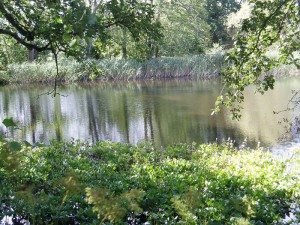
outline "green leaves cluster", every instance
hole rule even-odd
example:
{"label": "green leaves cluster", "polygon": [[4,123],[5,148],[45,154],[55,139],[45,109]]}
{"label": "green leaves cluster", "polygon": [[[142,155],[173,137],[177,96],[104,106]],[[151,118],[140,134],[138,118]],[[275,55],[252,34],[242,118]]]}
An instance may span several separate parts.
{"label": "green leaves cluster", "polygon": [[[151,144],[132,145],[106,142],[99,142],[92,146],[77,141],[62,143],[53,143],[48,147],[23,147],[14,158],[20,164],[14,171],[0,164],[0,197],[1,201],[0,218],[6,215],[11,216],[16,222],[26,218],[32,224],[110,224],[142,224],[146,222],[153,224],[271,224],[282,223],[281,219],[293,209],[293,203],[298,203],[300,191],[298,181],[300,176],[298,171],[287,174],[285,163],[274,159],[272,155],[260,149],[252,150],[246,149],[237,151],[229,142],[219,146],[215,144],[207,145],[191,145],[179,144],[156,150]],[[1,142],[0,149],[1,163],[3,160],[3,152],[7,151],[6,142]]]}
{"label": "green leaves cluster", "polygon": [[102,222],[108,220],[114,223],[122,223],[127,214],[133,212],[135,216],[140,212],[143,212],[139,205],[142,200],[144,193],[145,192],[133,189],[129,191],[117,196],[113,196],[108,190],[104,189],[96,189],[86,188],[86,197],[87,195],[86,201],[90,204],[94,205],[92,210],[97,214],[99,218],[102,218]]}
{"label": "green leaves cluster", "polygon": [[[220,110],[220,104],[224,104],[227,108],[228,106],[235,120],[240,118],[241,104],[244,100],[243,92],[246,87],[253,84],[257,86],[257,91],[263,94],[266,90],[273,89],[275,80],[271,70],[281,64],[293,64],[300,69],[300,59],[295,56],[295,52],[300,50],[300,45],[299,37],[300,27],[299,2],[295,0],[281,0],[271,1],[250,1],[253,6],[252,14],[250,18],[244,20],[241,29],[235,39],[234,48],[227,56],[226,60],[228,64],[227,68],[224,72],[223,76],[225,88],[224,92],[219,98],[216,105],[216,111]],[[268,54],[274,47],[278,52],[278,56]]]}
{"label": "green leaves cluster", "polygon": [[[40,52],[48,50],[55,54],[63,52],[81,59],[90,57],[101,58],[108,56],[116,56],[131,57],[141,60],[162,56],[174,56],[195,55],[203,53],[213,43],[228,44],[231,39],[226,27],[226,18],[232,12],[236,12],[239,8],[240,4],[233,0],[220,0],[216,1],[206,0],[197,1],[193,0],[175,1],[157,0],[144,1],[128,0],[93,1],[79,0],[57,1],[48,0],[44,1],[32,1],[28,0],[14,1],[5,0],[0,3],[0,33],[9,37],[9,42],[17,42],[30,50],[34,49]],[[4,64],[16,61],[8,58],[11,53],[3,55]]]}
{"label": "green leaves cluster", "polygon": [[232,13],[237,12],[240,8],[240,4],[242,4],[237,1],[233,0],[206,0],[205,8],[208,13],[207,19],[206,20],[210,27],[210,29],[211,39],[212,43],[225,44],[231,44],[231,37],[226,26],[226,21],[229,14]]}
{"label": "green leaves cluster", "polygon": [[161,42],[158,43],[160,52],[158,54],[165,56],[172,56],[195,55],[203,53],[206,48],[211,44],[210,31],[210,27],[208,23],[207,24],[208,13],[205,7],[206,1],[189,0],[179,1],[160,1],[157,5],[159,13],[159,19],[161,22],[164,29],[163,32],[164,36]]}
{"label": "green leaves cluster", "polygon": [[84,55],[84,47],[91,42],[92,37],[105,44],[109,37],[107,33],[107,29],[112,26],[116,26],[127,27],[136,40],[142,35],[152,35],[157,38],[160,36],[159,31],[159,26],[153,22],[153,8],[151,4],[143,3],[135,1],[121,1],[115,0],[103,2],[97,2],[97,5],[88,5],[86,1],[82,0],[56,1],[31,1],[27,0],[21,1],[13,1],[5,0],[0,3],[0,34],[7,35],[15,40],[29,49],[34,49],[40,52],[47,50],[54,52],[64,52],[68,55],[79,57]]}

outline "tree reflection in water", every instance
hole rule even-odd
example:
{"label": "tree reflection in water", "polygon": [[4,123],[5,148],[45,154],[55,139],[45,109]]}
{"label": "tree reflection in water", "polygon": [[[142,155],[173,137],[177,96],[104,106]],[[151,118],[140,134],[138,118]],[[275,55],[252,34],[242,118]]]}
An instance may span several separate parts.
{"label": "tree reflection in water", "polygon": [[[211,116],[211,110],[214,106],[214,101],[221,88],[219,81],[190,81],[184,80],[174,81],[157,81],[122,83],[116,83],[73,85],[60,87],[59,92],[66,96],[58,95],[54,98],[46,95],[38,96],[50,88],[43,86],[6,86],[0,88],[0,119],[12,117],[20,124],[20,130],[8,131],[8,135],[16,138],[30,141],[34,143],[39,142],[49,143],[50,139],[67,140],[73,138],[88,141],[92,143],[102,140],[136,143],[143,141],[153,141],[158,146],[181,142],[190,142],[207,143],[230,138],[241,144],[247,138],[250,145],[255,146],[259,140],[265,146],[275,144],[283,131],[276,121],[280,120],[272,112],[283,107],[290,95],[290,91],[295,85],[299,85],[299,79],[290,79],[278,82],[273,92],[268,93],[264,96],[254,96],[251,91],[247,90],[242,122],[233,122],[227,112],[223,111],[218,116]],[[5,133],[5,128],[1,125],[0,132]]]}

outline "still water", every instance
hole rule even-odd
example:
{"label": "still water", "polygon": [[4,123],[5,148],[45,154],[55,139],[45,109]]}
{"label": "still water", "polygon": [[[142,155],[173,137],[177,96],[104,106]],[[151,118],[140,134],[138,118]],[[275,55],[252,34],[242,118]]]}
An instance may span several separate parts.
{"label": "still water", "polygon": [[0,132],[4,135],[27,141],[31,143],[43,143],[48,144],[52,139],[63,140],[79,139],[93,143],[102,140],[108,140],[116,142],[129,142],[134,144],[144,141],[153,141],[157,147],[174,143],[185,142],[206,143],[231,139],[240,145],[246,138],[250,146],[255,146],[259,143],[263,146],[272,146],[277,145],[285,133],[284,127],[277,123],[284,117],[293,117],[295,112],[283,113],[275,116],[272,111],[277,111],[285,108],[288,101],[292,95],[291,90],[296,90],[300,85],[300,79],[292,78],[287,78],[276,82],[275,90],[269,92],[262,96],[253,94],[253,88],[246,89],[246,96],[242,118],[239,122],[232,121],[228,112],[224,111],[216,116],[211,116],[211,110],[214,106],[214,102],[221,89],[220,81],[188,81],[184,80],[176,81],[151,81],[124,83],[82,84],[64,86],[59,88],[59,94],[54,98],[43,93],[50,91],[52,86],[8,86],[0,87],[0,120],[11,117],[18,123],[20,129],[14,130],[7,130],[1,123]]}

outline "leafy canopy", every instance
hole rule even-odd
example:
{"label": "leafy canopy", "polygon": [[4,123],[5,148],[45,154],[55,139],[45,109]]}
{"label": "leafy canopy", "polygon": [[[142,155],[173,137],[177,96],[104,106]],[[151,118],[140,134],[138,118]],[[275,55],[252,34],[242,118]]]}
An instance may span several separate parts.
{"label": "leafy canopy", "polygon": [[[300,50],[300,9],[298,0],[263,0],[255,1],[251,0],[250,2],[253,6],[251,17],[243,21],[242,26],[236,37],[233,50],[227,55],[226,59],[228,66],[223,75],[224,89],[222,94],[217,98],[215,112],[219,111],[221,103],[229,108],[234,119],[240,119],[241,104],[244,100],[243,92],[246,87],[252,84],[257,85],[257,91],[263,94],[266,90],[273,89],[275,80],[271,70],[281,64],[294,64],[299,70],[300,66],[300,59],[296,57],[295,53]],[[276,48],[278,52],[278,56],[271,56],[267,53],[272,48]]]}
{"label": "leafy canopy", "polygon": [[205,48],[210,44],[210,29],[209,25],[206,21],[208,16],[208,14],[205,8],[205,1],[193,0],[175,0],[173,1],[163,1],[158,5],[160,17],[160,20],[164,28],[163,35],[164,33],[164,37],[159,45],[160,55],[167,56],[172,56],[195,55],[203,53]]}
{"label": "leafy canopy", "polygon": [[0,34],[8,35],[29,49],[35,49],[38,51],[50,50],[55,53],[61,51],[68,54],[77,56],[82,52],[82,48],[78,48],[89,41],[90,36],[104,42],[108,39],[107,28],[114,25],[127,27],[135,39],[144,34],[150,35],[151,34],[159,36],[159,26],[152,21],[154,12],[151,4],[143,3],[131,0],[126,1],[122,0],[112,0],[103,2],[97,6],[96,12],[82,0],[70,0],[66,1],[52,0],[40,1],[18,0],[14,1],[6,0],[2,0],[0,4]]}
{"label": "leafy canopy", "polygon": [[210,26],[211,32],[211,38],[213,43],[225,44],[229,44],[231,42],[231,38],[226,28],[226,21],[229,14],[236,12],[240,9],[240,4],[238,1],[234,0],[206,0],[206,4],[205,8],[208,13],[207,22]]}

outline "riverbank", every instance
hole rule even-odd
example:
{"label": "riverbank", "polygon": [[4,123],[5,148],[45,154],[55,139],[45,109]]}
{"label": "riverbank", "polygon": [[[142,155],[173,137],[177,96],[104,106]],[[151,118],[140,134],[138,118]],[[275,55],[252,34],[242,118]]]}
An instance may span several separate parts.
{"label": "riverbank", "polygon": [[[47,84],[56,82],[61,83],[91,82],[96,81],[120,81],[143,80],[153,80],[172,79],[176,78],[183,79],[207,79],[220,78],[221,73],[224,66],[224,53],[216,53],[203,55],[180,57],[165,57],[157,58],[141,62],[133,59],[120,59],[114,58],[97,60],[93,59],[85,60],[79,62],[63,56],[59,57],[58,70],[59,68],[59,77],[56,73],[56,66],[54,60],[51,58],[33,62],[26,62],[19,64],[12,64],[8,65],[5,71],[0,71],[0,85],[9,84],[17,84],[42,83]],[[289,65],[283,65],[278,68],[272,70],[272,74],[276,77],[289,76],[298,76],[300,72],[296,67]]]}
{"label": "riverbank", "polygon": [[59,76],[56,78],[56,69],[55,62],[52,60],[37,62],[7,65],[7,71],[2,71],[0,75],[3,83],[50,83],[54,82],[55,78],[60,82],[69,83],[84,81],[101,81],[116,80],[120,81],[133,80],[140,80],[180,78],[205,79],[219,77],[223,63],[223,55],[219,54],[204,55],[183,57],[166,57],[153,59],[142,62],[132,59],[117,59],[87,60],[80,62],[66,58],[61,57],[58,64],[59,70]]}
{"label": "riverbank", "polygon": [[294,211],[293,205],[299,201],[300,188],[298,182],[300,177],[299,169],[292,173],[286,173],[286,164],[262,149],[235,149],[230,141],[220,145],[214,144],[202,145],[190,144],[183,144],[173,145],[162,148],[156,148],[150,144],[133,145],[107,142],[99,142],[91,146],[77,141],[69,142],[56,142],[47,147],[41,146],[33,148],[29,145],[21,147],[19,143],[0,141],[0,148],[0,194],[2,202],[0,218],[6,215],[14,218],[16,222],[24,219],[29,220],[31,224],[51,223],[56,224],[99,224],[111,222],[113,224],[238,224],[284,224],[282,218]]}

